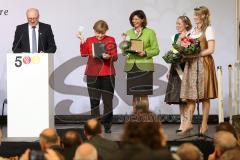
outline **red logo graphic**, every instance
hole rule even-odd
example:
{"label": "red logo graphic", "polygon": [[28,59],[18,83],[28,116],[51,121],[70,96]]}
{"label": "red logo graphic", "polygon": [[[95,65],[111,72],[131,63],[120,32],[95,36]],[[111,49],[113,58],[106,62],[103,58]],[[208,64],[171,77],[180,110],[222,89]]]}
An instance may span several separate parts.
{"label": "red logo graphic", "polygon": [[25,56],[24,58],[23,56],[23,63],[25,64],[29,64],[31,62],[31,58],[29,56]]}

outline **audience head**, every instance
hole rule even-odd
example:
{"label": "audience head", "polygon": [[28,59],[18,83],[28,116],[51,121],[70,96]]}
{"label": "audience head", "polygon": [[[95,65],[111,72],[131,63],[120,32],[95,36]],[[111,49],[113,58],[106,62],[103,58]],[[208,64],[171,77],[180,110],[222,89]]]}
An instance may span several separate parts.
{"label": "audience head", "polygon": [[98,156],[96,148],[91,144],[87,143],[84,143],[80,145],[77,149],[75,153],[75,155],[74,160],[97,160]]}
{"label": "audience head", "polygon": [[234,127],[228,122],[222,122],[220,123],[216,126],[216,132],[221,131],[225,131],[229,132],[233,134],[236,139],[237,137]]}
{"label": "audience head", "polygon": [[99,120],[95,119],[91,119],[87,121],[84,126],[84,132],[88,139],[94,136],[101,134],[102,132],[101,124]]}
{"label": "audience head", "polygon": [[214,144],[215,148],[216,156],[219,157],[226,151],[234,148],[237,146],[237,141],[235,137],[230,133],[226,131],[219,131],[214,134]]}
{"label": "audience head", "polygon": [[124,132],[122,138],[124,143],[127,144],[142,144],[151,148],[152,149],[159,149],[165,146],[167,140],[166,136],[163,131],[161,123],[158,117],[153,113],[149,112],[144,112],[146,113],[138,113],[131,115],[129,120],[125,123],[124,128]]}
{"label": "audience head", "polygon": [[81,139],[80,134],[76,131],[71,130],[67,131],[63,136],[62,139],[62,143],[64,146],[64,148],[69,148],[79,146],[81,143]]}
{"label": "audience head", "polygon": [[34,8],[30,8],[26,11],[27,21],[28,19],[28,24],[33,27],[34,26],[36,26],[39,22],[39,13],[38,9]]}
{"label": "audience head", "polygon": [[181,159],[182,160],[203,160],[203,155],[199,149],[194,145],[190,143],[185,143],[181,145],[180,145],[176,153],[177,153],[177,154]]}
{"label": "audience head", "polygon": [[220,160],[239,160],[240,158],[240,148],[238,147],[235,148],[227,151],[220,157]]}
{"label": "audience head", "polygon": [[46,128],[48,129],[44,129],[41,133],[39,139],[40,137],[39,141],[42,151],[46,151],[46,149],[51,147],[52,146],[56,145],[60,145],[60,139],[55,129],[51,128]]}

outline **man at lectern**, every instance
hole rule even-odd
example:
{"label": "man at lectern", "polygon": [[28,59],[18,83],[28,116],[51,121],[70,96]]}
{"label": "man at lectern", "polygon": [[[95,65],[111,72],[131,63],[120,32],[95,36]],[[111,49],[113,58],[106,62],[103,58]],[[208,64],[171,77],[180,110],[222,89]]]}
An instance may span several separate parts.
{"label": "man at lectern", "polygon": [[50,25],[39,22],[39,13],[38,9],[34,8],[29,8],[26,12],[27,19],[28,23],[21,24],[16,27],[15,35],[13,43],[12,50],[15,53],[23,53],[21,52],[30,53],[55,53],[56,49],[56,47],[53,33]]}

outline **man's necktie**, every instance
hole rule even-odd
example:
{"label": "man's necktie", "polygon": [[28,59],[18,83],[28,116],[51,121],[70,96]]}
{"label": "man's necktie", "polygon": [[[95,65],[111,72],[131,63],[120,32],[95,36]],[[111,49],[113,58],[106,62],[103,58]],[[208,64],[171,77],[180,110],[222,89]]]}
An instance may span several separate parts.
{"label": "man's necktie", "polygon": [[36,34],[35,28],[37,27],[33,26],[32,29],[32,53],[38,53],[37,49],[37,45]]}

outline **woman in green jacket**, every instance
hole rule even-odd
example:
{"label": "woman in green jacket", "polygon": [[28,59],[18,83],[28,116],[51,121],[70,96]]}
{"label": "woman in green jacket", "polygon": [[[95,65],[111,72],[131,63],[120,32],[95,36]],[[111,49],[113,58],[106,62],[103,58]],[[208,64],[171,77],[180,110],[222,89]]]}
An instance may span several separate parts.
{"label": "woman in green jacket", "polygon": [[133,107],[140,101],[145,101],[149,105],[148,96],[153,94],[153,73],[154,69],[153,56],[159,55],[159,49],[157,39],[155,32],[147,27],[147,19],[144,12],[141,10],[136,10],[130,15],[129,19],[130,23],[133,28],[132,28],[125,33],[125,37],[131,40],[135,39],[139,40],[143,42],[143,51],[138,51],[132,52],[126,51],[126,60],[124,68],[124,71],[127,72],[127,95],[133,95],[133,104],[132,102]]}

